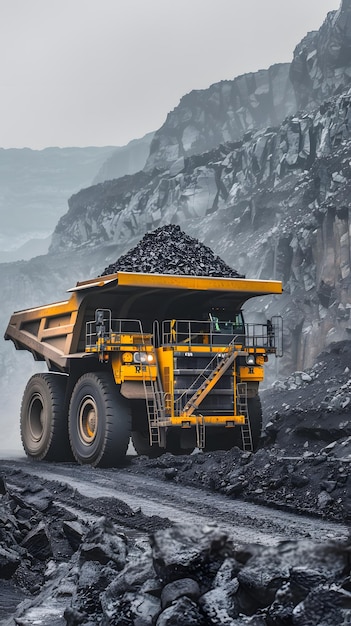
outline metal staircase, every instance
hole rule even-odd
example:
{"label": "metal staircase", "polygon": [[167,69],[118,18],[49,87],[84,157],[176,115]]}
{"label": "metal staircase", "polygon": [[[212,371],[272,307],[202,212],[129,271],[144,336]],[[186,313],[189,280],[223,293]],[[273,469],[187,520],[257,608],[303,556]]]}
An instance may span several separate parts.
{"label": "metal staircase", "polygon": [[[202,383],[197,387],[192,396],[188,399],[181,412],[183,417],[188,417],[192,415],[194,411],[198,408],[202,401],[214,387],[218,381],[238,356],[247,354],[245,351],[235,350],[234,338],[228,347],[228,352],[224,353],[216,354],[206,367],[196,379],[192,385],[192,387],[197,386],[200,380],[204,379]],[[216,367],[212,370],[213,361],[220,359]]]}

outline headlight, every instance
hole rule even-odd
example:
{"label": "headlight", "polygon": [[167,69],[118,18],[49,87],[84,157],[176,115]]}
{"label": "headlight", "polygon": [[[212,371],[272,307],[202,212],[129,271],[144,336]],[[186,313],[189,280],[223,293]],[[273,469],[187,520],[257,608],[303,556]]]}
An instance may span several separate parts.
{"label": "headlight", "polygon": [[246,361],[247,365],[251,366],[255,365],[255,356],[252,354],[251,354],[246,357]]}
{"label": "headlight", "polygon": [[154,362],[154,357],[151,353],[143,352],[135,352],[133,356],[133,359],[135,363],[142,364],[146,363],[151,364]]}

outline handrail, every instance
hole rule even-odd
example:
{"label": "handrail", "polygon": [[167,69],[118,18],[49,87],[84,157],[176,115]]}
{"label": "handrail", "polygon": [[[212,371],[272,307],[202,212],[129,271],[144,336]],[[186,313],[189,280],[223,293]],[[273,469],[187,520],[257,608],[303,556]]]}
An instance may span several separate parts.
{"label": "handrail", "polygon": [[207,344],[212,351],[215,346],[227,346],[235,339],[236,343],[246,348],[263,348],[268,352],[276,354],[276,356],[282,356],[283,351],[282,340],[283,334],[282,329],[282,318],[279,316],[274,316],[271,320],[267,320],[267,324],[251,323],[247,323],[239,327],[230,322],[218,322],[218,329],[216,329],[213,321],[195,320],[166,320],[162,322],[161,337],[162,345],[179,346],[188,346],[190,351],[199,345]]}

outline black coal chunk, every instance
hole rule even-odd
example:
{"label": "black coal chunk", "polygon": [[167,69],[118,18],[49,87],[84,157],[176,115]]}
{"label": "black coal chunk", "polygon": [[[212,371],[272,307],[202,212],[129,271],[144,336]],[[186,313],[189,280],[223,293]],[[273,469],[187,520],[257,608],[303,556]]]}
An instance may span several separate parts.
{"label": "black coal chunk", "polygon": [[105,268],[101,276],[112,274],[121,271],[143,273],[155,273],[166,274],[234,278],[243,277],[234,269],[229,266],[208,247],[204,245],[196,239],[185,234],[178,225],[166,225],[146,234],[135,247],[122,256],[114,263]]}
{"label": "black coal chunk", "polygon": [[22,546],[28,550],[33,556],[41,561],[44,561],[52,556],[52,550],[49,537],[48,536],[44,522],[40,522],[37,526],[30,531],[22,542]]}

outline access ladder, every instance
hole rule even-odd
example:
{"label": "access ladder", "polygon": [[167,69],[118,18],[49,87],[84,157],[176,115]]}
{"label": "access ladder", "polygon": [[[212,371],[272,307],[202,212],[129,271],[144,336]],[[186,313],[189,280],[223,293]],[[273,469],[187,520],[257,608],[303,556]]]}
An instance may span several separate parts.
{"label": "access ladder", "polygon": [[166,433],[165,428],[167,420],[165,409],[165,396],[158,372],[155,380],[153,380],[151,373],[151,367],[147,364],[143,364],[142,370],[143,374],[143,383],[146,402],[149,432],[149,439],[150,445],[158,445],[161,447],[166,447]]}

